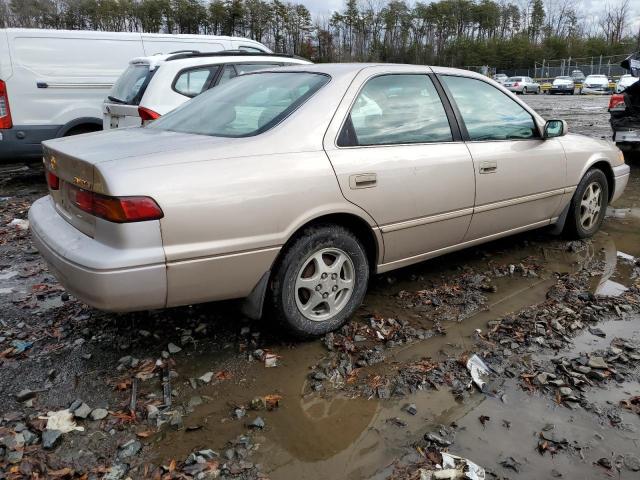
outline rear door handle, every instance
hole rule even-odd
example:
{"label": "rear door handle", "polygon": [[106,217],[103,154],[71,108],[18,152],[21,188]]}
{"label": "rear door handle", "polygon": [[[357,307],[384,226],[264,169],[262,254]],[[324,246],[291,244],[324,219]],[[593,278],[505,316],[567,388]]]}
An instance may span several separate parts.
{"label": "rear door handle", "polygon": [[355,189],[370,188],[375,187],[377,183],[377,175],[374,173],[367,173],[365,174],[357,174],[349,176],[349,185],[351,189]]}
{"label": "rear door handle", "polygon": [[495,173],[497,170],[497,162],[495,161],[484,161],[479,163],[479,172],[480,174],[484,174]]}

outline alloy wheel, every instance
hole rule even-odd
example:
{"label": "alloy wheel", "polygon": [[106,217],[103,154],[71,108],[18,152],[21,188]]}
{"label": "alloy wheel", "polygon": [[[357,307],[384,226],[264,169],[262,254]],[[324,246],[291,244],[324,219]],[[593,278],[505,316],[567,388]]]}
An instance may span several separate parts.
{"label": "alloy wheel", "polygon": [[297,306],[301,314],[311,321],[324,321],[332,317],[342,310],[349,301],[353,293],[355,284],[355,271],[353,262],[347,253],[337,248],[325,248],[309,255],[298,272],[295,283],[295,297]]}
{"label": "alloy wheel", "polygon": [[580,203],[580,223],[585,230],[591,230],[598,220],[602,205],[602,188],[598,182],[591,182],[585,190]]}

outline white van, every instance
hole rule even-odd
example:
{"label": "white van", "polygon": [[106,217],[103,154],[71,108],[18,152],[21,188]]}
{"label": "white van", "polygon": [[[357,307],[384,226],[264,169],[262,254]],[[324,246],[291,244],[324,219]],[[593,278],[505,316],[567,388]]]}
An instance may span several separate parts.
{"label": "white van", "polygon": [[256,41],[236,37],[134,33],[24,29],[0,29],[0,161],[36,158],[41,155],[41,141],[52,138],[100,130],[103,122],[102,105],[113,84],[134,57],[181,51],[194,51],[209,52],[225,50],[236,50],[271,53],[268,48]]}

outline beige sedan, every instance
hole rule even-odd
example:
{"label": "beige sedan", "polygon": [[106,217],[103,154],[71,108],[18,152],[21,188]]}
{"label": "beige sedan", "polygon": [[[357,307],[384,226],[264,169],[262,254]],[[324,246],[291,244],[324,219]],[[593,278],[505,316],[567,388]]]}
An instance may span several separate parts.
{"label": "beige sedan", "polygon": [[44,141],[44,158],[50,194],[34,203],[29,214],[35,243],[63,285],[79,299],[102,310],[125,311],[170,307],[224,299],[245,298],[244,311],[249,317],[261,317],[263,309],[301,335],[320,335],[342,325],[362,302],[371,275],[410,265],[439,255],[526,230],[552,225],[578,238],[590,237],[600,228],[607,204],[621,195],[630,173],[618,148],[607,142],[569,133],[563,120],[546,121],[498,83],[471,72],[440,67],[352,64],[293,66],[243,75],[192,100],[144,128],[124,129]]}

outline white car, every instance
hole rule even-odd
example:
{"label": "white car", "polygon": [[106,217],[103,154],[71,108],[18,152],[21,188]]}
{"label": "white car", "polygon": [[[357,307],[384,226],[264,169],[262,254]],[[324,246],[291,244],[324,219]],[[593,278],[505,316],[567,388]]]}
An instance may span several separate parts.
{"label": "white car", "polygon": [[540,85],[536,82],[530,77],[526,76],[519,76],[515,77],[509,77],[503,84],[504,87],[508,89],[508,90],[517,94],[519,93],[524,94],[532,93],[539,94],[541,91]]}
{"label": "white car", "polygon": [[41,142],[48,139],[101,130],[103,122],[102,103],[113,84],[127,67],[131,58],[178,50],[195,49],[203,51],[242,50],[270,53],[269,49],[255,40],[224,36],[156,34],[131,32],[77,31],[37,29],[0,29],[0,161],[28,158],[40,158],[42,154]]}
{"label": "white car", "polygon": [[580,94],[606,94],[610,93],[609,82],[609,78],[605,75],[596,74],[594,75],[588,75],[584,81]]}
{"label": "white car", "polygon": [[232,51],[203,53],[195,51],[175,52],[171,54],[134,58],[117,81],[103,104],[103,130],[143,125],[169,112],[208,89],[222,84],[239,75],[257,70],[279,66],[302,64],[311,64],[307,60],[283,54],[270,54],[236,50]]}
{"label": "white car", "polygon": [[626,75],[622,75],[618,82],[616,84],[616,93],[621,93],[627,88],[631,85],[638,81],[639,79],[638,77],[634,77],[628,74],[624,74]]}

